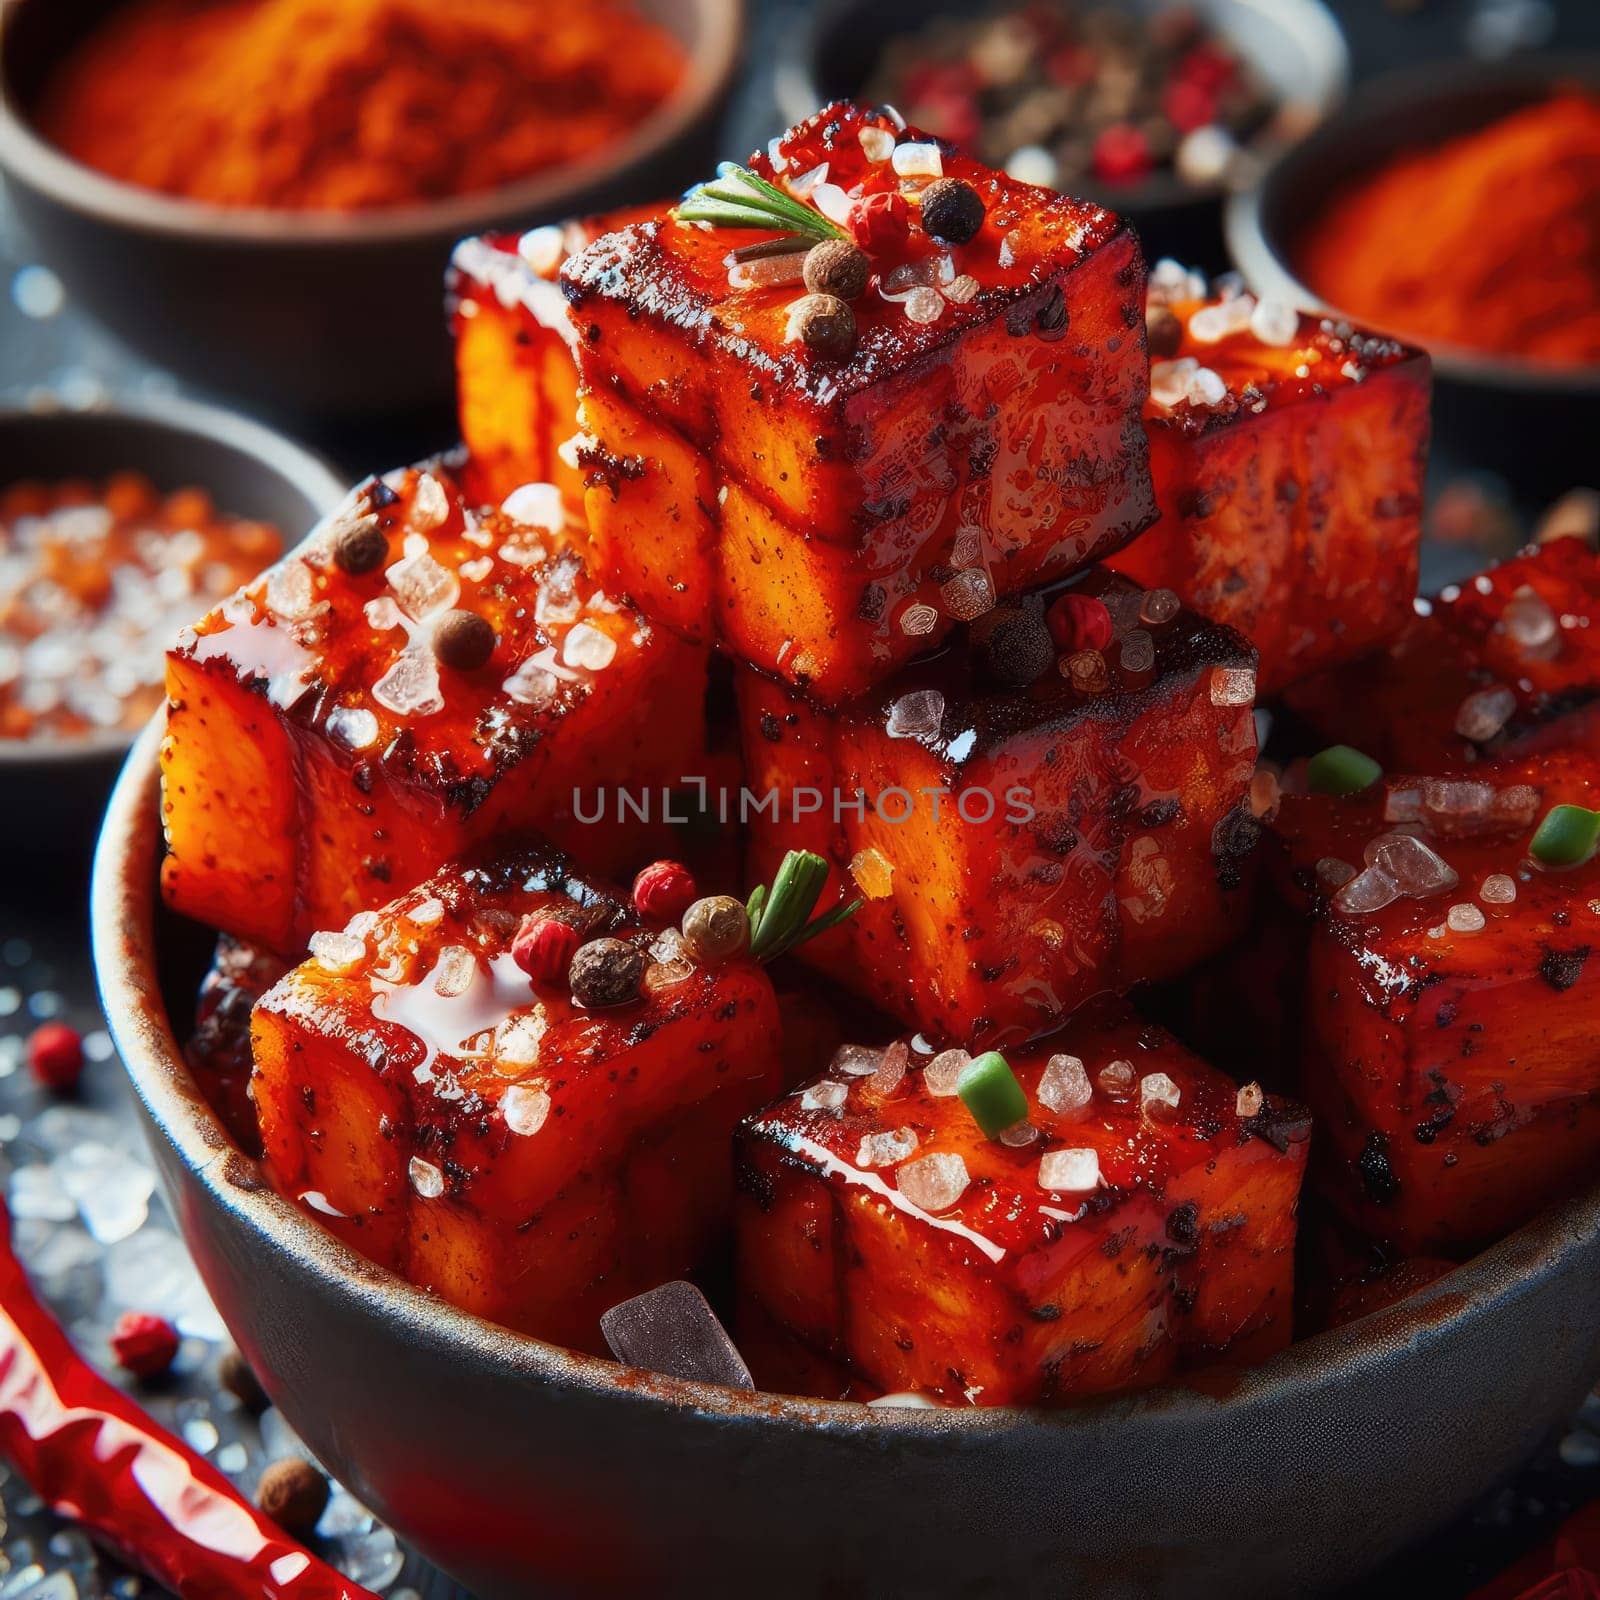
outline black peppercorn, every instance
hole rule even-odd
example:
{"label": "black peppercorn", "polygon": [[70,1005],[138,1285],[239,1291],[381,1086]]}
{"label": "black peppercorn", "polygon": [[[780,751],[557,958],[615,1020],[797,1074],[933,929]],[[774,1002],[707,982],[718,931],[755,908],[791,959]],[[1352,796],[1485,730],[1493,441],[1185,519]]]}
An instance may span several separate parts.
{"label": "black peppercorn", "polygon": [[496,643],[494,630],[487,620],[473,612],[458,609],[448,612],[439,622],[433,636],[435,654],[442,664],[454,670],[465,672],[475,671],[484,666],[492,655]]}
{"label": "black peppercorn", "polygon": [[343,528],[337,536],[333,548],[333,559],[340,570],[350,575],[361,575],[373,570],[383,562],[388,553],[388,544],[375,516],[365,516]]}
{"label": "black peppercorn", "polygon": [[608,937],[593,940],[579,948],[569,967],[568,980],[573,998],[587,1008],[596,1009],[623,1005],[636,999],[639,995],[647,963],[645,952],[623,941]]}
{"label": "black peppercorn", "polygon": [[856,299],[866,290],[871,271],[870,260],[863,250],[847,240],[828,240],[814,246],[806,255],[803,270],[805,287],[814,294],[829,295],[845,301]]}
{"label": "black peppercorn", "polygon": [[1170,359],[1176,356],[1182,345],[1185,330],[1182,321],[1172,312],[1164,307],[1156,307],[1149,310],[1146,318],[1147,346],[1149,355],[1156,359]]}
{"label": "black peppercorn", "polygon": [[287,1533],[302,1538],[312,1535],[327,1505],[330,1492],[328,1480],[310,1463],[300,1458],[286,1458],[273,1463],[264,1470],[258,1485],[256,1499],[261,1510]]}
{"label": "black peppercorn", "polygon": [[921,219],[924,230],[932,237],[941,242],[958,245],[967,243],[976,235],[983,223],[986,211],[983,201],[971,185],[957,179],[940,179],[933,182],[922,192]]}
{"label": "black peppercorn", "polygon": [[973,638],[981,653],[981,663],[985,674],[993,683],[1006,688],[1023,688],[1035,682],[1055,665],[1057,650],[1050,631],[1038,608],[1023,605],[997,607],[982,619],[983,627],[974,629]]}
{"label": "black peppercorn", "polygon": [[854,313],[846,302],[834,295],[812,293],[794,303],[790,309],[790,327],[808,349],[820,355],[839,360],[848,358],[855,348],[856,328]]}

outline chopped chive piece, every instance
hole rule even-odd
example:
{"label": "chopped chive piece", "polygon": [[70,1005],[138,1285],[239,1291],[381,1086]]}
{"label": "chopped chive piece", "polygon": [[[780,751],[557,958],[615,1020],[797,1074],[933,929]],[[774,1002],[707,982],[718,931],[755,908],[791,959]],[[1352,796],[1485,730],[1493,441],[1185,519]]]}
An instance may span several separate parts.
{"label": "chopped chive piece", "polygon": [[1028,1105],[1025,1093],[1003,1055],[990,1051],[976,1057],[960,1072],[956,1087],[957,1094],[987,1137],[994,1138],[1027,1117]]}
{"label": "chopped chive piece", "polygon": [[1306,773],[1308,786],[1312,793],[1336,796],[1355,794],[1365,790],[1381,778],[1383,770],[1380,764],[1362,752],[1346,745],[1334,745],[1321,751],[1309,760]]}
{"label": "chopped chive piece", "polygon": [[1567,867],[1579,865],[1589,860],[1600,846],[1600,812],[1571,804],[1561,804],[1552,808],[1543,819],[1535,833],[1530,846],[1530,855],[1545,866]]}
{"label": "chopped chive piece", "polygon": [[812,852],[791,850],[786,854],[770,887],[758,884],[746,903],[751,927],[750,952],[755,959],[769,961],[849,918],[860,908],[862,900],[840,905],[813,921],[812,914],[827,882],[828,865],[825,859]]}
{"label": "chopped chive piece", "polygon": [[705,222],[714,226],[758,230],[814,240],[846,238],[846,232],[815,208],[803,203],[746,169],[731,163],[723,163],[716,178],[689,191],[673,213],[683,223]]}

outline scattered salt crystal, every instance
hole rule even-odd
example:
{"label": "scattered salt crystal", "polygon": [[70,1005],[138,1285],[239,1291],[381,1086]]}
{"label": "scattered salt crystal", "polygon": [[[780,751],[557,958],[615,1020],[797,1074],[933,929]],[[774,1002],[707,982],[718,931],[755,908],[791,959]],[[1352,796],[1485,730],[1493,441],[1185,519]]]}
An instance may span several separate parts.
{"label": "scattered salt crystal", "polygon": [[957,573],[941,586],[940,595],[948,614],[959,620],[971,620],[986,614],[994,608],[995,598],[992,582],[986,569],[975,567]]}
{"label": "scattered salt crystal", "polygon": [[543,1038],[548,1029],[548,1019],[541,1005],[520,1009],[502,1023],[495,1035],[493,1052],[496,1068],[510,1075],[537,1064],[540,1056]]}
{"label": "scattered salt crystal", "polygon": [[454,605],[460,594],[459,580],[455,572],[445,567],[425,550],[419,554],[407,556],[387,569],[386,578],[401,607],[412,620],[420,622]]}
{"label": "scattered salt crystal", "polygon": [[1400,894],[1414,898],[1426,897],[1449,889],[1458,882],[1458,875],[1441,856],[1421,840],[1406,834],[1391,834],[1380,837],[1367,846],[1366,859],[1369,867],[1375,866],[1393,881]]}
{"label": "scattered salt crystal", "polygon": [[1294,344],[1298,334],[1299,314],[1290,302],[1268,297],[1261,300],[1255,305],[1250,318],[1250,330],[1261,343],[1282,349]]}
{"label": "scattered salt crystal", "polygon": [[735,261],[728,267],[727,278],[729,288],[737,290],[770,288],[784,286],[801,281],[804,275],[805,249],[801,247],[787,254],[766,256],[746,261]]}
{"label": "scattered salt crystal", "polygon": [[1013,1148],[1023,1148],[1037,1141],[1041,1136],[1039,1132],[1028,1119],[1024,1118],[1005,1129],[997,1136],[1002,1145]]}
{"label": "scattered salt crystal", "polygon": [[841,226],[848,222],[855,202],[851,195],[838,185],[830,182],[817,185],[811,196],[811,203],[829,220]]}
{"label": "scattered salt crystal", "polygon": [[924,1087],[929,1094],[938,1097],[948,1097],[956,1094],[959,1076],[971,1063],[972,1058],[969,1052],[960,1048],[953,1048],[941,1052],[933,1057],[924,1068],[923,1077]]}
{"label": "scattered salt crystal", "polygon": [[1146,592],[1140,600],[1139,620],[1150,626],[1159,626],[1171,621],[1181,608],[1181,598],[1171,589],[1157,588]]}
{"label": "scattered salt crystal", "polygon": [[1446,924],[1450,931],[1458,933],[1469,933],[1481,931],[1485,927],[1486,919],[1484,913],[1479,907],[1469,902],[1459,902],[1450,907],[1446,916]]}
{"label": "scattered salt crystal", "polygon": [[348,973],[367,956],[367,948],[365,939],[339,931],[320,931],[312,934],[308,942],[310,953],[321,968],[335,974]]}
{"label": "scattered salt crystal", "polygon": [[929,287],[919,287],[909,293],[903,303],[904,314],[910,321],[921,324],[930,324],[939,320],[946,303],[943,295],[936,289]]}
{"label": "scattered salt crystal", "polygon": [[517,252],[523,262],[539,276],[548,279],[554,277],[565,256],[565,237],[563,228],[556,225],[546,225],[526,232],[518,239]]}
{"label": "scattered salt crystal", "polygon": [[1320,858],[1315,865],[1315,870],[1318,881],[1327,890],[1335,890],[1350,882],[1357,875],[1357,869],[1350,863],[1339,858],[1329,856]]}
{"label": "scattered salt crystal", "polygon": [[929,604],[917,603],[907,608],[900,620],[901,631],[909,636],[921,636],[932,632],[939,620],[939,612]]}
{"label": "scattered salt crystal", "polygon": [[1487,876],[1484,880],[1480,890],[1480,898],[1485,904],[1504,905],[1513,903],[1517,897],[1517,886],[1515,880],[1507,874],[1498,873]]}
{"label": "scattered salt crystal", "polygon": [[896,145],[891,158],[894,172],[900,177],[916,177],[937,178],[943,175],[942,156],[938,145],[933,143],[909,142]]}
{"label": "scattered salt crystal", "polygon": [[895,1130],[869,1135],[861,1139],[856,1158],[856,1166],[863,1168],[897,1166],[913,1155],[918,1146],[918,1136],[910,1127],[902,1127]]}
{"label": "scattered salt crystal", "polygon": [[387,632],[403,624],[403,614],[390,596],[382,596],[367,602],[363,609],[365,618],[369,626],[378,632]]}
{"label": "scattered salt crystal", "polygon": [[830,163],[825,161],[819,163],[787,180],[787,186],[791,194],[802,200],[809,199],[814,189],[829,178]]}
{"label": "scattered salt crystal", "polygon": [[314,574],[307,563],[297,557],[291,557],[269,569],[266,580],[266,606],[276,615],[287,620],[302,619],[311,609],[315,600]]}
{"label": "scattered salt crystal", "polygon": [[946,299],[953,303],[964,304],[971,302],[980,292],[981,286],[978,280],[969,274],[961,274],[952,280],[942,291]]}
{"label": "scattered salt crystal", "polygon": [[858,141],[867,160],[874,163],[881,163],[888,160],[892,157],[896,144],[894,135],[887,130],[874,126],[867,126],[859,130]]}
{"label": "scattered salt crystal", "polygon": [[1087,1107],[1093,1098],[1093,1089],[1082,1060],[1069,1054],[1055,1054],[1049,1058],[1037,1086],[1036,1097],[1041,1105],[1061,1115],[1069,1115]]}
{"label": "scattered salt crystal", "polygon": [[892,891],[893,864],[875,847],[868,847],[856,853],[849,865],[851,877],[863,895],[870,900],[885,899]]}
{"label": "scattered salt crystal", "polygon": [[1084,650],[1073,653],[1061,663],[1074,689],[1081,693],[1091,694],[1103,692],[1109,684],[1109,676],[1104,656],[1097,650]]}
{"label": "scattered salt crystal", "polygon": [[1136,629],[1126,635],[1120,643],[1120,666],[1125,671],[1137,674],[1150,671],[1155,663],[1155,646],[1151,634],[1141,629]]}
{"label": "scattered salt crystal", "polygon": [[1178,1107],[1181,1097],[1180,1089],[1171,1077],[1163,1072],[1145,1075],[1140,1081],[1140,1097],[1142,1110],[1148,1115],[1169,1113]]}
{"label": "scattered salt crystal", "polygon": [[1097,1083],[1101,1090],[1115,1100],[1125,1100],[1132,1097],[1137,1079],[1137,1075],[1131,1063],[1125,1060],[1114,1060],[1100,1070],[1097,1076]]}
{"label": "scattered salt crystal", "polygon": [[449,515],[450,505],[448,495],[439,480],[430,473],[424,473],[417,480],[407,518],[408,526],[419,533],[427,533],[442,525]]}
{"label": "scattered salt crystal", "polygon": [[1220,374],[1208,367],[1200,367],[1190,375],[1185,385],[1184,398],[1193,406],[1214,406],[1220,404],[1227,396],[1227,386]]}
{"label": "scattered salt crystal", "polygon": [[369,748],[376,743],[380,735],[380,728],[377,718],[367,708],[336,706],[329,711],[326,720],[327,732],[336,742],[349,750],[361,750]]}
{"label": "scattered salt crystal", "polygon": [[1555,612],[1531,587],[1523,586],[1515,593],[1502,614],[1501,625],[1515,644],[1525,651],[1537,651],[1548,645],[1557,637],[1559,626]]}
{"label": "scattered salt crystal", "polygon": [[1421,789],[1413,785],[1387,787],[1385,796],[1384,817],[1385,822],[1398,822],[1407,823],[1420,821],[1422,817]]}
{"label": "scattered salt crystal", "polygon": [[1024,145],[1013,151],[1005,165],[1006,174],[1018,182],[1044,188],[1056,188],[1060,174],[1059,164],[1052,153],[1040,145]]}
{"label": "scattered salt crystal", "polygon": [[474,583],[480,583],[491,575],[495,563],[491,556],[486,555],[463,562],[458,571],[462,578]]}
{"label": "scattered salt crystal", "polygon": [[899,1192],[916,1207],[927,1212],[947,1211],[960,1200],[970,1184],[970,1177],[963,1158],[959,1153],[933,1153],[905,1163],[896,1170],[896,1182]]}
{"label": "scattered salt crystal", "polygon": [[1249,705],[1254,701],[1256,690],[1256,676],[1253,669],[1243,668],[1222,667],[1213,670],[1210,680],[1210,698],[1213,705]]}
{"label": "scattered salt crystal", "polygon": [[418,926],[431,926],[436,924],[442,919],[445,909],[443,902],[432,896],[421,901],[406,913],[407,920]]}
{"label": "scattered salt crystal", "polygon": [[1239,1088],[1236,1095],[1236,1115],[1241,1118],[1253,1118],[1261,1112],[1265,1102],[1265,1097],[1259,1083],[1251,1082]]}
{"label": "scattered salt crystal", "polygon": [[803,1110],[824,1111],[837,1114],[842,1111],[848,1096],[848,1085],[832,1080],[824,1080],[807,1088],[802,1095],[800,1104]]}
{"label": "scattered salt crystal", "polygon": [[876,1072],[885,1054],[885,1050],[853,1044],[844,1044],[836,1051],[830,1063],[830,1071],[849,1077],[864,1077]]}
{"label": "scattered salt crystal", "polygon": [[891,706],[886,726],[886,735],[892,739],[911,738],[937,734],[944,715],[945,701],[943,694],[936,690],[916,690],[898,698]]}
{"label": "scattered salt crystal", "polygon": [[515,1084],[506,1089],[501,1101],[501,1108],[507,1127],[512,1133],[522,1136],[531,1136],[541,1129],[550,1114],[551,1102],[550,1096],[542,1086]]}
{"label": "scattered salt crystal", "polygon": [[410,1181],[415,1192],[422,1198],[431,1199],[440,1197],[444,1191],[444,1175],[437,1166],[419,1157],[411,1157],[408,1170]]}
{"label": "scattered salt crystal", "polygon": [[1175,170],[1184,181],[1197,187],[1212,188],[1225,182],[1238,154],[1238,146],[1230,134],[1222,127],[1213,123],[1191,130],[1180,142],[1174,157]]}
{"label": "scattered salt crystal", "polygon": [[559,489],[552,484],[540,482],[525,484],[513,490],[502,502],[501,509],[507,517],[521,524],[553,532],[561,531],[565,523],[565,513]]}
{"label": "scattered salt crystal", "polygon": [[472,951],[462,945],[449,945],[442,949],[432,975],[434,991],[441,997],[452,998],[461,995],[470,986],[478,971],[477,961]]}
{"label": "scattered salt crystal", "polygon": [[1484,743],[1493,739],[1501,732],[1516,709],[1516,699],[1511,689],[1496,685],[1467,695],[1458,709],[1454,725],[1456,733],[1476,743]]}
{"label": "scattered salt crystal", "polygon": [[1332,902],[1335,909],[1345,914],[1360,915],[1374,912],[1392,903],[1401,896],[1400,888],[1381,866],[1372,865],[1353,877],[1341,887]]}
{"label": "scattered salt crystal", "polygon": [[1189,380],[1199,369],[1199,361],[1191,356],[1174,360],[1152,362],[1150,369],[1150,396],[1153,401],[1168,408],[1178,405],[1187,397]]}
{"label": "scattered salt crystal", "polygon": [[1216,304],[1208,305],[1195,312],[1190,319],[1188,327],[1189,335],[1199,344],[1213,344],[1250,327],[1256,303],[1250,295],[1241,295]]}
{"label": "scattered salt crystal", "polygon": [[877,1067],[866,1082],[865,1087],[867,1091],[879,1098],[887,1098],[896,1092],[904,1080],[909,1064],[909,1049],[905,1042],[897,1040],[886,1048]]}
{"label": "scattered salt crystal", "polygon": [[570,630],[563,644],[562,659],[568,666],[593,671],[600,671],[609,666],[615,657],[617,649],[616,641],[608,634],[585,622],[580,622]]}
{"label": "scattered salt crystal", "polygon": [[531,659],[522,663],[502,685],[502,691],[516,703],[539,707],[547,705],[554,699],[560,683],[553,673],[536,664]]}
{"label": "scattered salt crystal", "polygon": [[1099,1188],[1102,1181],[1098,1153],[1093,1147],[1048,1151],[1040,1161],[1037,1180],[1040,1188],[1058,1193],[1087,1194]]}
{"label": "scattered salt crystal", "polygon": [[376,702],[400,716],[422,716],[436,714],[444,709],[436,660],[431,650],[409,647],[399,655],[389,669],[373,686],[372,695]]}

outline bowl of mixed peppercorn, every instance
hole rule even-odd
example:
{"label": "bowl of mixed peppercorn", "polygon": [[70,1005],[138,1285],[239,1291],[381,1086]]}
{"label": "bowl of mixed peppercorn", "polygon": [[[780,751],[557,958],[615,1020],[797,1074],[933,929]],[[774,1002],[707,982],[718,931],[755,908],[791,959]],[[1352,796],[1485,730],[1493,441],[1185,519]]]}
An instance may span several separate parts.
{"label": "bowl of mixed peppercorn", "polygon": [[896,0],[868,5],[859,0],[833,0],[818,7],[807,43],[779,75],[781,108],[796,118],[838,96],[892,105],[912,124],[949,139],[1020,180],[1093,199],[1136,220],[1151,254],[1215,254],[1218,196],[1253,182],[1267,154],[1317,125],[1344,96],[1349,58],[1339,26],[1320,0],[978,0]]}

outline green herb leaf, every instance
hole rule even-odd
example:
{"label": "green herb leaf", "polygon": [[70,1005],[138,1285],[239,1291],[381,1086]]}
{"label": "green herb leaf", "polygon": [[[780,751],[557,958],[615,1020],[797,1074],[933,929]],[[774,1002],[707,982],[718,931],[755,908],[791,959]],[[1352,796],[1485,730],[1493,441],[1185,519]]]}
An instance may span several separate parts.
{"label": "green herb leaf", "polygon": [[813,937],[843,922],[863,904],[860,900],[836,907],[813,922],[812,914],[827,881],[828,866],[824,858],[812,852],[788,851],[770,886],[758,885],[746,902],[751,924],[750,952],[754,958],[764,961],[774,959]]}
{"label": "green herb leaf", "polygon": [[673,214],[681,223],[707,223],[715,227],[750,229],[817,240],[847,237],[846,233],[818,210],[799,201],[747,169],[732,163],[723,163],[717,178],[690,190]]}

